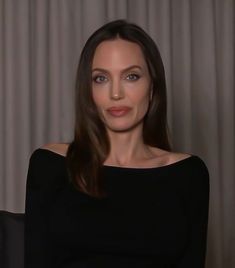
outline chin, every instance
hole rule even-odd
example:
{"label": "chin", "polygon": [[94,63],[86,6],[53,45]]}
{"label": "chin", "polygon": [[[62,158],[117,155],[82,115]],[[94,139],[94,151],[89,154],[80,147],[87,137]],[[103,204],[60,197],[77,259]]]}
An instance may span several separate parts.
{"label": "chin", "polygon": [[120,133],[129,132],[141,125],[142,121],[141,122],[137,122],[130,124],[107,124],[107,123],[105,124],[108,130],[113,132]]}

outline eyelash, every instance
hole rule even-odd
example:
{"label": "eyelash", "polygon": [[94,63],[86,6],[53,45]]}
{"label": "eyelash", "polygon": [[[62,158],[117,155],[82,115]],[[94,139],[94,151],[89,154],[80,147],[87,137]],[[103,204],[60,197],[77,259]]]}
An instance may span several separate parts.
{"label": "eyelash", "polygon": [[[93,77],[93,81],[96,83],[100,84],[107,81],[107,77],[103,75],[97,75]],[[127,75],[126,78],[127,80],[132,81],[137,81],[140,77],[140,75],[133,73],[131,73]],[[101,78],[101,79],[105,79],[102,81],[97,81]],[[133,78],[134,76],[134,79],[130,79],[131,76]]]}
{"label": "eyelash", "polygon": [[138,74],[132,73],[128,75],[127,74],[127,78],[131,76],[134,77],[132,76],[136,77],[133,79],[129,79],[127,80],[135,81],[139,79],[140,77]]}
{"label": "eyelash", "polygon": [[93,80],[94,82],[99,84],[105,82],[105,81],[98,81],[98,79],[103,78],[101,79],[105,78],[103,79],[108,80],[106,79],[108,78],[103,75],[97,75],[93,77]]}

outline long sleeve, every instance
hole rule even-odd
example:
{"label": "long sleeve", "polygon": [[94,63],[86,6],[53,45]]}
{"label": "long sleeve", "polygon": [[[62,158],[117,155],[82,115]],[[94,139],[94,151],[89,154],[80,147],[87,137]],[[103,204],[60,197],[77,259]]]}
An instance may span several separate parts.
{"label": "long sleeve", "polygon": [[43,169],[41,169],[40,164],[37,153],[35,153],[31,156],[30,160],[27,177],[26,196],[25,221],[25,268],[38,268],[47,267],[47,245],[46,236],[47,232],[46,215],[46,192],[43,188],[43,182],[42,184],[43,175],[42,177]]}
{"label": "long sleeve", "polygon": [[42,268],[53,267],[52,263],[52,247],[50,238],[51,230],[50,224],[51,218],[51,208],[53,205],[55,198],[59,190],[63,189],[68,182],[66,172],[65,158],[58,155],[47,150],[42,149],[38,149],[33,152],[30,159],[27,177],[26,191],[25,222],[25,268]]}
{"label": "long sleeve", "polygon": [[200,161],[197,166],[193,167],[191,171],[192,180],[190,182],[191,193],[190,194],[190,209],[189,214],[190,228],[190,232],[189,243],[185,254],[181,260],[178,268],[205,268],[205,261],[207,241],[208,210],[209,204],[209,176],[208,171],[204,163]]}

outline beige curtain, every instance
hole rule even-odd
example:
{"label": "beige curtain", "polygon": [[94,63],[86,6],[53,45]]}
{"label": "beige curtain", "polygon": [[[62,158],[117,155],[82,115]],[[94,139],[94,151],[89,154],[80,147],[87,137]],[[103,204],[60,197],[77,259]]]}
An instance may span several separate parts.
{"label": "beige curtain", "polygon": [[113,19],[126,18],[141,25],[157,42],[164,60],[167,76],[169,108],[169,119],[175,150],[196,154],[202,157],[208,165],[211,179],[210,209],[207,268],[235,268],[235,130],[234,109],[235,93],[234,88],[235,2],[231,0],[117,0],[0,0],[0,209],[16,212],[24,212],[25,183],[29,156],[34,149],[48,142],[69,142],[73,132],[73,94],[76,68],[80,51],[86,39],[96,28]]}

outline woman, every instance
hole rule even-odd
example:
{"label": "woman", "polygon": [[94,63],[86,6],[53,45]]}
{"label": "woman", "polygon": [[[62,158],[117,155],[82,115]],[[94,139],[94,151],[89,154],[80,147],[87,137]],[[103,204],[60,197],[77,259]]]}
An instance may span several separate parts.
{"label": "woman", "polygon": [[76,119],[74,139],[70,144],[52,144],[36,150],[31,156],[27,182],[26,213],[26,225],[25,229],[26,247],[25,261],[27,268],[42,267],[173,267],[183,268],[204,267],[205,256],[208,213],[208,199],[209,185],[207,168],[201,159],[194,155],[172,152],[168,139],[166,116],[166,87],[164,69],[159,52],[154,42],[139,26],[121,20],[108,23],[96,31],[88,40],[82,52],[77,75],[76,98]]}

